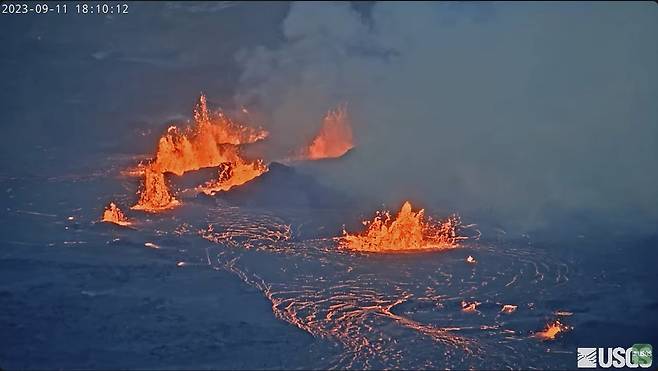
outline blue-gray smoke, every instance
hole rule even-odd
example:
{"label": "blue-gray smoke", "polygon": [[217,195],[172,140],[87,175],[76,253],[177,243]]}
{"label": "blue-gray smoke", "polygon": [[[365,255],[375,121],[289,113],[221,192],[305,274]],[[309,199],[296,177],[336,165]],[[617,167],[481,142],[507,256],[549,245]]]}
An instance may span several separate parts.
{"label": "blue-gray smoke", "polygon": [[281,27],[285,41],[275,46],[247,48],[237,55],[243,71],[237,101],[262,111],[272,132],[271,145],[284,151],[314,134],[325,111],[343,101],[349,102],[358,148],[348,160],[324,173],[325,182],[373,195],[394,207],[406,197],[431,208],[486,215],[504,225],[528,228],[544,225],[551,215],[589,215],[638,226],[644,224],[654,230],[658,217],[658,183],[655,169],[658,156],[658,80],[655,68],[658,64],[658,6],[654,3],[512,3],[476,4],[384,2],[358,10],[346,3],[293,3]]}

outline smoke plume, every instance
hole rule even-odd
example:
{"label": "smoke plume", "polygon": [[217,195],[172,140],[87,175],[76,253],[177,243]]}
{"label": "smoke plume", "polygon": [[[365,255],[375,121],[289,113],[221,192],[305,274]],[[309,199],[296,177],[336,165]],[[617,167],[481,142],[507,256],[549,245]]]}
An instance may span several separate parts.
{"label": "smoke plume", "polygon": [[274,151],[283,157],[289,148],[296,148],[316,132],[327,109],[348,101],[357,149],[339,165],[319,174],[324,182],[369,196],[395,208],[406,198],[429,209],[490,218],[503,226],[538,227],[555,215],[589,215],[653,227],[658,219],[658,186],[655,161],[658,157],[658,82],[655,68],[658,64],[658,6],[653,3],[500,3],[481,5],[445,3],[382,3],[356,9],[348,3],[294,3],[281,26],[283,41],[275,46],[246,48],[236,56],[242,70],[236,101],[265,115]]}

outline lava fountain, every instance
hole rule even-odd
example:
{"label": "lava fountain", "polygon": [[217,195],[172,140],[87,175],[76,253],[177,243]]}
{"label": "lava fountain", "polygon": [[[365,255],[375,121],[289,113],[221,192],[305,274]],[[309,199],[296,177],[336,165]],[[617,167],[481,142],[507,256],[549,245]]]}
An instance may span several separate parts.
{"label": "lava fountain", "polygon": [[245,183],[266,172],[268,168],[262,160],[247,160],[240,153],[240,145],[252,143],[265,139],[269,132],[259,128],[252,128],[229,119],[223,112],[211,112],[208,108],[206,96],[202,94],[195,106],[193,114],[194,125],[183,129],[171,125],[159,140],[155,157],[151,162],[140,166],[129,174],[142,174],[144,178],[139,200],[133,209],[155,212],[171,208],[180,203],[171,195],[164,178],[164,173],[171,173],[180,176],[187,172],[209,167],[219,167],[219,178],[197,188],[197,190],[210,194],[220,191],[225,191],[231,188]]}
{"label": "lava fountain", "polygon": [[347,110],[345,106],[341,106],[333,110],[330,110],[323,119],[323,123],[321,129],[309,145],[302,152],[302,156],[309,159],[336,158],[340,157],[354,147],[351,123]]}
{"label": "lava fountain", "polygon": [[224,163],[248,162],[241,157],[237,145],[252,143],[267,138],[268,132],[262,129],[256,129],[234,122],[221,112],[212,113],[208,110],[206,97],[202,94],[194,110],[194,126],[181,130],[175,126],[171,126],[164,135],[160,138],[155,159],[150,165],[155,170],[162,173],[171,172],[180,176],[186,172],[208,167],[214,167]]}
{"label": "lava fountain", "polygon": [[453,216],[441,222],[436,222],[430,219],[425,219],[424,210],[414,212],[410,203],[406,201],[397,215],[393,220],[389,212],[378,212],[372,221],[363,221],[366,228],[365,233],[352,235],[345,231],[340,242],[341,247],[351,250],[369,252],[398,252],[420,250],[437,250],[448,249],[457,247],[459,241],[466,238],[458,236],[457,229],[460,223],[458,217]]}
{"label": "lava fountain", "polygon": [[113,223],[122,226],[128,226],[132,224],[114,202],[110,202],[104,211],[101,220],[103,222]]}
{"label": "lava fountain", "polygon": [[172,208],[180,204],[171,194],[167,186],[163,173],[154,170],[150,167],[146,167],[144,174],[144,181],[142,185],[142,189],[139,192],[140,197],[136,205],[131,208],[137,210],[141,210],[151,212],[156,212]]}

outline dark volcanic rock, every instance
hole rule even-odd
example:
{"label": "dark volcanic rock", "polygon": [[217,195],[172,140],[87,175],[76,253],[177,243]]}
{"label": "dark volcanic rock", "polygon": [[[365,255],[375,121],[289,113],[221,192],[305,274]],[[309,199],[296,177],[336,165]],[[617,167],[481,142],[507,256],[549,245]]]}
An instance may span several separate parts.
{"label": "dark volcanic rock", "polygon": [[269,171],[248,183],[230,190],[229,192],[220,192],[215,196],[234,204],[255,207],[294,208],[333,209],[342,209],[348,207],[352,201],[347,195],[323,185],[310,176],[302,174],[291,167],[275,162],[269,165]]}

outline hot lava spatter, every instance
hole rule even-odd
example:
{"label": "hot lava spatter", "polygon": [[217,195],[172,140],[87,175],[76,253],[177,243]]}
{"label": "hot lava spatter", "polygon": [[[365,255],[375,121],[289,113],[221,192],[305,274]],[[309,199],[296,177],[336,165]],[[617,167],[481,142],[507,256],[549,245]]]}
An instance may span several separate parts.
{"label": "hot lava spatter", "polygon": [[110,202],[104,211],[101,220],[103,222],[113,223],[122,226],[128,226],[132,224],[114,202]]}
{"label": "hot lava spatter", "polygon": [[342,156],[354,147],[353,137],[351,123],[346,107],[344,105],[328,112],[324,118],[322,126],[317,134],[308,146],[302,152],[302,157],[313,160],[327,158],[337,158]]}
{"label": "hot lava spatter", "polygon": [[239,158],[235,163],[224,163],[219,166],[218,178],[208,182],[201,186],[197,187],[197,191],[198,191],[211,195],[221,191],[227,191],[236,186],[241,185],[255,178],[268,170],[267,166],[262,160],[258,160],[251,162],[246,162]]}
{"label": "hot lava spatter", "polygon": [[457,228],[460,223],[457,217],[453,216],[440,223],[425,219],[424,210],[414,212],[410,203],[406,201],[396,217],[392,218],[389,212],[378,212],[372,221],[365,221],[366,231],[361,234],[351,234],[345,231],[340,242],[342,248],[358,251],[371,252],[396,252],[420,250],[437,250],[455,248],[460,240],[465,239],[457,234]]}
{"label": "hot lava spatter", "polygon": [[266,138],[268,134],[265,130],[251,127],[235,122],[222,113],[209,111],[205,95],[201,95],[194,109],[194,125],[181,130],[175,126],[170,126],[159,140],[154,159],[127,173],[143,175],[144,179],[139,194],[139,200],[132,209],[156,212],[172,208],[180,204],[172,195],[163,175],[170,173],[180,176],[187,172],[209,167],[219,167],[219,177],[197,188],[198,191],[210,194],[221,191],[226,191],[249,181],[269,170],[263,160],[248,160],[240,154],[240,145],[252,143]]}
{"label": "hot lava spatter", "polygon": [[572,329],[572,327],[562,323],[558,319],[546,325],[545,329],[535,333],[534,336],[540,339],[545,341],[549,340],[553,340],[561,333],[566,332]]}
{"label": "hot lava spatter", "polygon": [[157,172],[149,167],[145,169],[144,180],[141,190],[139,192],[139,199],[136,205],[131,208],[137,210],[141,210],[149,212],[157,212],[175,207],[180,204],[171,194],[169,190],[163,172]]}
{"label": "hot lava spatter", "polygon": [[173,173],[177,175],[181,175],[189,171],[198,170],[202,168],[218,166],[223,163],[250,163],[241,157],[238,146],[255,142],[267,138],[268,132],[262,129],[252,128],[233,121],[221,112],[215,113],[208,111],[206,97],[202,94],[194,110],[194,125],[182,130],[175,126],[171,126],[159,140],[155,159],[150,165],[155,171]]}

